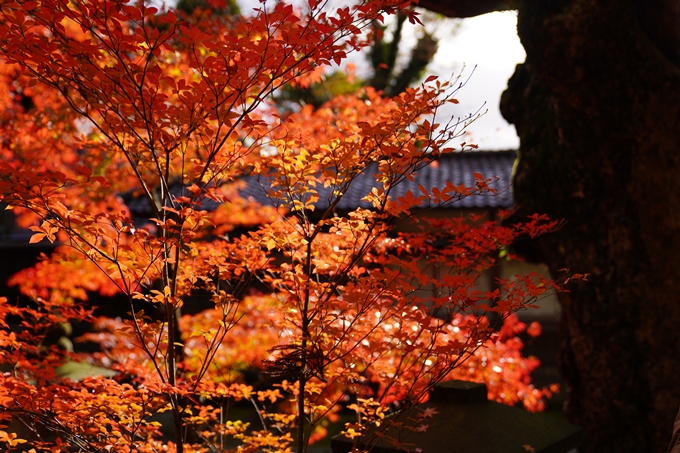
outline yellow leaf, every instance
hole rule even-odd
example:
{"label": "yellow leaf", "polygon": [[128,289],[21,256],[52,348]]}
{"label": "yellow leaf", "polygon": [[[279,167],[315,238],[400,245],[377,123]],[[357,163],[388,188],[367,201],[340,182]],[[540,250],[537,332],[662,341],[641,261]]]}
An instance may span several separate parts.
{"label": "yellow leaf", "polygon": [[37,233],[33,235],[32,235],[29,241],[30,244],[36,243],[42,241],[46,236],[45,234],[41,233]]}
{"label": "yellow leaf", "polygon": [[8,433],[4,431],[0,430],[0,442],[5,442],[9,444],[11,446],[15,446],[18,444],[27,442],[26,440],[18,438],[16,433]]}
{"label": "yellow leaf", "polygon": [[351,439],[354,439],[355,437],[359,437],[363,434],[361,433],[356,431],[352,428],[350,428],[346,431],[343,431],[342,434]]}

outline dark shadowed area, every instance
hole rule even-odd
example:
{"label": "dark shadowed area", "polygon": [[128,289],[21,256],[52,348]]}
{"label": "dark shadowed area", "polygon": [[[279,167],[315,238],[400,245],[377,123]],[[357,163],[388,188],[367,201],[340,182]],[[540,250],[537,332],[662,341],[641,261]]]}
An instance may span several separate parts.
{"label": "dark shadowed area", "polygon": [[680,4],[669,0],[645,1],[583,0],[499,2],[424,1],[420,5],[447,15],[465,17],[510,7],[518,9],[518,33],[527,53],[527,63],[518,67],[501,102],[505,118],[516,126],[521,142],[520,159],[514,185],[515,197],[521,208],[519,215],[536,212],[566,220],[566,226],[557,233],[543,237],[523,253],[532,259],[547,262],[551,271],[567,267],[574,272],[591,272],[590,281],[574,287],[569,295],[562,295],[561,369],[569,384],[567,412],[570,420],[586,428],[581,452],[666,452],[673,423],[680,401],[680,386],[676,385],[680,374],[680,312],[677,261],[680,254],[680,182],[678,178],[680,131]]}

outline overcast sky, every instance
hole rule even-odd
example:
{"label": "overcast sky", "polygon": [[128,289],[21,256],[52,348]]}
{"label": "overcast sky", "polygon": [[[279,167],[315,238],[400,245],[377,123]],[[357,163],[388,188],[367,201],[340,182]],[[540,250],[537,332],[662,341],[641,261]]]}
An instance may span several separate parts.
{"label": "overcast sky", "polygon": [[458,95],[460,113],[475,112],[484,102],[487,113],[469,127],[471,138],[468,142],[477,143],[481,149],[515,149],[520,144],[515,129],[502,118],[499,109],[500,96],[507,86],[507,82],[513,73],[516,65],[524,61],[525,53],[516,32],[516,12],[497,12],[460,21],[460,25],[454,33],[443,37],[440,41],[439,50],[431,67],[431,71],[444,77],[464,71],[464,77],[474,71],[467,84]]}
{"label": "overcast sky", "polygon": [[[500,114],[499,103],[501,94],[507,86],[507,82],[514,72],[515,66],[525,60],[525,53],[517,35],[516,28],[517,19],[515,11],[492,13],[464,20],[443,18],[427,12],[423,12],[422,20],[425,25],[425,29],[439,40],[438,52],[427,70],[428,74],[437,74],[443,81],[461,75],[460,81],[467,81],[464,88],[456,95],[461,104],[451,106],[450,112],[443,112],[453,116],[463,117],[480,110],[486,113],[467,128],[468,134],[462,141],[478,144],[481,150],[517,149],[520,144],[514,126],[508,124]],[[403,33],[401,62],[406,64],[412,48],[423,31],[420,25],[411,26],[407,23]],[[370,68],[364,55],[351,55],[350,60],[357,65],[357,75],[361,76],[361,71]],[[439,123],[445,123],[447,118],[440,118]]]}
{"label": "overcast sky", "polygon": [[[474,143],[484,150],[515,149],[520,145],[514,126],[508,124],[502,117],[499,110],[500,97],[517,64],[524,61],[525,53],[516,32],[516,11],[492,13],[462,20],[435,18],[425,12],[423,18],[427,30],[439,39],[439,49],[433,62],[428,69],[428,73],[439,75],[443,80],[462,73],[462,80],[468,80],[466,86],[458,93],[457,98],[460,103],[451,111],[449,115],[462,116],[481,110],[487,112],[467,129],[469,134],[463,139],[468,143]],[[412,27],[405,30],[403,42],[412,46],[423,29]],[[243,12],[247,14],[260,5],[258,0],[238,0]],[[354,55],[349,58],[357,67],[357,74],[360,78],[362,67],[368,68],[365,56]],[[346,3],[346,0],[332,0],[333,3]],[[405,59],[411,50],[405,49]],[[444,123],[446,118],[441,118],[439,122]]]}

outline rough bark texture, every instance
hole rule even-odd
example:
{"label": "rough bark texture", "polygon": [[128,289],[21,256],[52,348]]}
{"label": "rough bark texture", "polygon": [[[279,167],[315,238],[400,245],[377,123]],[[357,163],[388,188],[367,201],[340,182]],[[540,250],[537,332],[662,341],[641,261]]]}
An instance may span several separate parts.
{"label": "rough bark texture", "polygon": [[566,266],[575,272],[591,272],[590,283],[581,284],[563,299],[561,369],[569,385],[568,418],[586,428],[581,452],[666,452],[674,419],[680,403],[680,230],[680,12],[677,3],[672,1],[568,0],[557,1],[525,0],[519,4],[518,32],[528,55],[526,64],[518,66],[502,102],[505,117],[516,125],[521,141],[521,155],[515,181],[515,195],[524,215],[538,211],[568,221],[562,231],[539,240],[530,254],[548,263],[553,273]]}
{"label": "rough bark texture", "polygon": [[[575,287],[562,300],[561,369],[569,385],[567,415],[586,430],[581,452],[666,452],[680,401],[680,177],[680,2],[673,0],[521,0],[518,6],[518,33],[527,52],[527,63],[518,67],[501,102],[504,116],[516,126],[522,142],[514,190],[522,215],[539,212],[567,221],[565,228],[533,243],[523,251],[531,258],[547,262],[553,272],[566,267],[573,272],[591,272],[590,282]],[[466,4],[448,0],[436,10],[446,13]]]}

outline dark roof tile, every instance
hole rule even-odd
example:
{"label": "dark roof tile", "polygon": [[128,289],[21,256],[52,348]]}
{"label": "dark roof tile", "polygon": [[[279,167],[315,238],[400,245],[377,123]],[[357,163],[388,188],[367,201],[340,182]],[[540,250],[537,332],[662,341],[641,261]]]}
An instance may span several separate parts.
{"label": "dark roof tile", "polygon": [[[516,151],[472,151],[444,155],[431,164],[418,171],[413,181],[407,180],[395,187],[391,195],[395,197],[404,196],[409,189],[416,197],[421,193],[418,188],[419,183],[429,190],[435,187],[442,188],[449,182],[456,186],[461,185],[468,187],[475,187],[474,172],[480,173],[484,178],[493,178],[494,182],[489,185],[498,191],[498,195],[485,194],[466,197],[445,207],[455,209],[490,209],[511,207],[514,202],[511,188],[512,170],[516,155]],[[338,210],[351,210],[359,207],[370,208],[370,204],[362,200],[377,184],[374,175],[377,171],[378,163],[372,163],[367,170],[356,178],[337,206]],[[272,205],[273,201],[268,198],[266,189],[271,185],[264,176],[248,176],[241,180],[245,183],[239,191],[244,198],[258,202],[263,205]],[[149,217],[150,211],[145,200],[141,198],[132,199],[127,198],[128,205],[135,217]],[[316,204],[318,210],[328,206],[329,188],[317,187],[320,199]],[[206,199],[201,208],[210,211],[217,207],[217,203]],[[176,186],[176,190],[178,195],[180,188]]]}
{"label": "dark roof tile", "polygon": [[[435,188],[444,188],[448,181],[457,186],[475,187],[474,172],[480,173],[485,178],[493,178],[494,182],[489,185],[498,191],[498,195],[486,194],[466,197],[448,206],[455,209],[468,208],[506,208],[512,206],[514,201],[511,188],[512,170],[516,155],[516,151],[471,151],[466,153],[447,154],[438,159],[435,164],[431,164],[418,171],[413,181],[407,180],[395,187],[391,195],[395,197],[404,196],[409,189],[416,196],[421,194],[418,188],[419,183],[428,190]],[[377,184],[374,175],[377,171],[377,163],[370,164],[366,171],[356,178],[337,206],[341,210],[350,210],[359,207],[370,208],[370,204],[362,200]],[[240,192],[242,196],[265,205],[271,205],[272,201],[267,197],[265,189],[269,185],[265,177],[251,176],[245,178],[245,186]],[[329,188],[317,187],[319,198],[317,208],[322,209],[328,206]]]}

